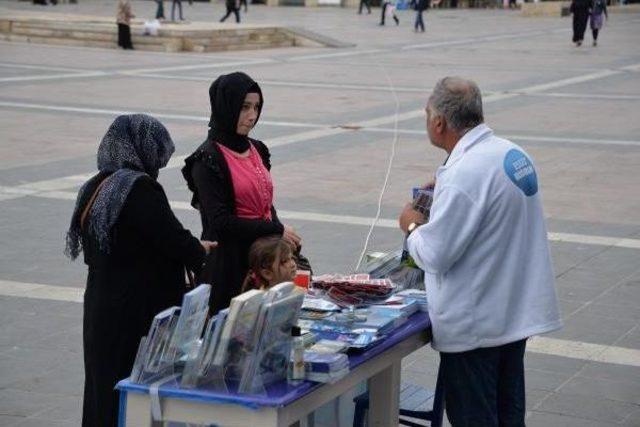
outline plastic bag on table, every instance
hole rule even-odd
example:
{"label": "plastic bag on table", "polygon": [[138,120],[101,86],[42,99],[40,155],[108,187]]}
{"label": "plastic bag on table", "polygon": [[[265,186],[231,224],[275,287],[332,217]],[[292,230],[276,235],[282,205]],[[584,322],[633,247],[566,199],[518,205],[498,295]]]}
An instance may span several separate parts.
{"label": "plastic bag on table", "polygon": [[398,290],[411,289],[415,289],[424,290],[424,272],[419,268],[411,263],[410,260],[402,260],[402,251],[398,250],[387,254],[374,260],[366,265],[364,271],[368,273],[373,278],[388,278],[397,286]]}

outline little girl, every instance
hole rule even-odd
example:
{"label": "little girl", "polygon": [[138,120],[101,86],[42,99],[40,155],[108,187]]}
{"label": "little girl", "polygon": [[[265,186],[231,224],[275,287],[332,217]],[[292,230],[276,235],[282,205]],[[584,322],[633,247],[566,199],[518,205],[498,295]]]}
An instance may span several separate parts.
{"label": "little girl", "polygon": [[242,287],[242,292],[252,289],[268,289],[277,284],[293,280],[296,274],[297,267],[291,247],[281,236],[274,235],[260,238],[255,241],[250,248],[249,253],[249,270]]}

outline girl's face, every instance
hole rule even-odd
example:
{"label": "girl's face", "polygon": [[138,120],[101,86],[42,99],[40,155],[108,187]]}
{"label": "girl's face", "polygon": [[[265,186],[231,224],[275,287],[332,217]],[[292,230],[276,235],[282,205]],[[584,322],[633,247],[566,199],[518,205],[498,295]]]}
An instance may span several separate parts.
{"label": "girl's face", "polygon": [[264,269],[263,271],[263,275],[269,282],[269,287],[284,282],[291,281],[295,278],[297,267],[293,255],[289,253],[279,260],[276,260],[271,267],[271,271]]}
{"label": "girl's face", "polygon": [[255,125],[259,114],[260,106],[260,95],[257,93],[247,93],[240,112],[238,120],[236,133],[240,135],[248,135]]}

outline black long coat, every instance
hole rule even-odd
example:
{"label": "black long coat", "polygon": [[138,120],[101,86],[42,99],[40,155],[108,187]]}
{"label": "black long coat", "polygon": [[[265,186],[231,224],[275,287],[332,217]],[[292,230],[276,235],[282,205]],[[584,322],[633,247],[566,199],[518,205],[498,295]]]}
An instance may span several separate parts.
{"label": "black long coat", "polygon": [[97,250],[95,241],[87,233],[83,234],[84,259],[89,269],[84,301],[84,323],[83,336],[85,371],[85,382],[82,427],[117,426],[118,395],[114,388],[117,381],[130,375],[140,338],[148,333],[153,316],[162,310],[173,305],[179,305],[185,290],[184,265],[199,273],[204,257],[204,252],[198,240],[185,230],[171,211],[167,198],[161,186],[151,178],[143,177],[136,181],[129,194],[117,221],[112,230],[111,249],[109,254]]}
{"label": "black long coat", "polygon": [[572,42],[580,42],[584,39],[584,35],[592,8],[592,0],[573,0],[570,6],[570,10],[573,15],[573,35]]}
{"label": "black long coat", "polygon": [[[200,211],[203,231],[202,239],[218,241],[220,249],[208,258],[198,282],[212,284],[212,297],[211,308],[212,314],[228,306],[231,298],[239,294],[243,282],[248,270],[248,254],[250,245],[260,237],[271,235],[282,235],[284,228],[277,216],[275,208],[271,208],[272,220],[244,219],[236,216],[236,204],[233,184],[228,165],[218,145],[207,140],[190,156],[185,160],[186,166],[181,170],[193,194],[192,205]],[[269,149],[261,141],[249,139],[259,153],[267,170],[271,169]]]}

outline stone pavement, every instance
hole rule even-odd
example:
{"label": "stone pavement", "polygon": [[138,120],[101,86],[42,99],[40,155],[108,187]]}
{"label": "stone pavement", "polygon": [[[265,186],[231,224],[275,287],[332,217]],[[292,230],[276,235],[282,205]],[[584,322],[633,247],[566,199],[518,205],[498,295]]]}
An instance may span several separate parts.
{"label": "stone pavement", "polygon": [[[639,188],[640,136],[640,14],[615,14],[602,32],[599,46],[575,48],[570,42],[570,20],[565,18],[525,18],[504,10],[439,10],[426,13],[426,34],[413,33],[411,11],[400,11],[401,26],[378,27],[379,9],[362,16],[349,9],[272,8],[250,5],[246,22],[293,24],[356,46],[342,49],[298,48],[206,54],[173,54],[0,43],[0,322],[0,426],[79,426],[83,377],[81,344],[82,298],[86,270],[82,262],[69,262],[62,254],[63,240],[79,184],[94,170],[96,146],[113,118],[123,111],[151,113],[166,123],[178,146],[173,163],[159,176],[178,216],[195,233],[201,232],[198,216],[188,205],[189,196],[178,169],[182,158],[205,138],[208,113],[208,84],[221,73],[243,69],[261,83],[267,101],[254,135],[272,147],[277,204],[283,218],[303,234],[305,250],[317,272],[351,272],[363,247],[395,140],[395,158],[381,208],[381,217],[368,245],[369,250],[393,250],[402,242],[394,221],[412,186],[426,181],[445,157],[426,142],[423,108],[430,89],[441,76],[456,74],[476,79],[484,93],[486,122],[500,134],[520,143],[537,161],[565,326],[564,330],[530,341],[526,358],[528,426],[640,426],[640,192]],[[427,346],[404,360],[403,380],[433,388],[438,356]],[[115,2],[80,0],[80,4],[48,7],[46,11],[112,16]],[[211,22],[223,14],[223,4],[182,2],[187,19]],[[138,16],[152,16],[155,5],[150,1],[133,1]],[[0,10],[39,8],[25,2],[1,1]]]}

